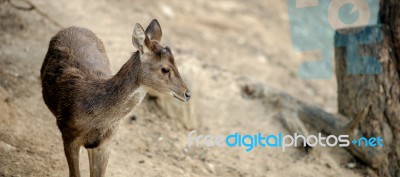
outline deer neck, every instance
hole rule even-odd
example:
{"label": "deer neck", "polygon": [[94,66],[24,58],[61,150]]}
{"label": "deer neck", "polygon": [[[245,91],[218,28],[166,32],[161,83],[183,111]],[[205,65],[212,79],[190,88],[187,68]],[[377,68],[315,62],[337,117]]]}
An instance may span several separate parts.
{"label": "deer neck", "polygon": [[[106,80],[97,80],[85,87],[84,95],[79,97],[85,98],[81,106],[84,112],[89,116],[97,117],[102,120],[101,124],[105,126],[113,122],[117,122],[127,114],[135,106],[142,100],[146,93],[147,92],[143,92],[143,86],[141,86],[141,77],[142,73],[140,56],[139,52],[135,52],[125,64],[121,68],[116,75]],[[89,97],[85,97],[85,95],[92,95]],[[111,119],[101,119],[105,117],[109,118]]]}
{"label": "deer neck", "polygon": [[[141,85],[141,77],[142,73],[141,64],[140,54],[137,50],[131,57],[122,67],[118,72],[118,73],[108,80],[105,84],[107,95],[105,99],[108,105],[108,106],[112,106],[116,109],[126,109],[130,106],[130,109],[141,101],[145,95],[146,91],[145,87]],[[132,100],[140,100],[136,104],[131,102],[137,102]]]}

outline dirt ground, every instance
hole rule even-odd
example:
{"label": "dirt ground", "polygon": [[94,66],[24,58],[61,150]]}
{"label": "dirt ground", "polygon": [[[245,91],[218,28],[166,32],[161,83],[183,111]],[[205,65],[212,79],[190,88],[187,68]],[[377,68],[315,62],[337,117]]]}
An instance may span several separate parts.
{"label": "dirt ground", "polygon": [[[188,106],[168,98],[171,103],[185,108],[190,107],[190,117],[173,118],[151,99],[147,99],[122,121],[120,130],[112,144],[112,149],[106,176],[137,176],[168,177],[183,176],[270,177],[298,177],[342,176],[351,177],[366,176],[366,169],[354,159],[345,149],[317,147],[306,153],[303,149],[289,148],[284,152],[276,148],[257,148],[247,153],[243,148],[213,147],[188,147],[188,134],[193,128],[198,134],[225,135],[236,132],[253,134],[259,132],[268,134],[287,133],[280,121],[276,119],[276,110],[270,108],[269,103],[257,98],[249,99],[243,96],[242,83],[255,83],[264,89],[263,94],[285,92],[302,101],[319,106],[329,112],[336,112],[337,108],[336,80],[301,80],[297,78],[298,65],[310,58],[315,58],[319,55],[313,52],[301,53],[294,52],[291,45],[286,1],[227,1],[223,0],[213,1],[194,0],[148,1],[64,0],[55,1],[37,0],[30,1],[40,10],[21,10],[11,6],[6,0],[0,0],[0,176],[68,176],[68,169],[63,150],[60,133],[56,126],[54,117],[44,104],[41,93],[39,70],[47,50],[49,40],[60,28],[40,12],[43,12],[63,26],[81,26],[92,30],[103,40],[114,72],[118,70],[136,49],[131,45],[131,34],[135,23],[140,23],[145,27],[154,17],[160,22],[163,32],[162,44],[170,46],[183,76],[189,84],[193,97]],[[80,161],[82,176],[89,176],[87,152],[82,148]],[[30,7],[25,1],[11,0],[15,6]],[[356,164],[355,168],[349,168],[350,164]]]}

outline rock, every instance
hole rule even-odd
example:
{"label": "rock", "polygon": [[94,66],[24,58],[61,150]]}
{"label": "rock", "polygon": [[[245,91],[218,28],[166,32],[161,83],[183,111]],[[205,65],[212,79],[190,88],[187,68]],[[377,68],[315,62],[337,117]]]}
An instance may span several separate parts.
{"label": "rock", "polygon": [[347,168],[352,169],[356,167],[356,163],[350,162],[352,163],[348,163],[347,166],[346,164]]}
{"label": "rock", "polygon": [[11,151],[15,151],[16,149],[17,148],[3,141],[0,141],[0,149],[3,151],[7,152]]}
{"label": "rock", "polygon": [[135,115],[131,115],[130,118],[130,119],[132,122],[137,120],[137,117]]}
{"label": "rock", "polygon": [[262,98],[264,97],[264,89],[263,85],[258,83],[253,83],[255,84],[246,84],[241,86],[242,92],[242,97],[247,99],[251,99]]}
{"label": "rock", "polygon": [[211,163],[207,162],[204,164],[206,164],[207,170],[211,173],[215,173],[215,165]]}
{"label": "rock", "polygon": [[162,11],[164,14],[165,15],[170,18],[174,17],[175,15],[174,11],[173,10],[170,6],[166,5],[161,5],[160,7]]}

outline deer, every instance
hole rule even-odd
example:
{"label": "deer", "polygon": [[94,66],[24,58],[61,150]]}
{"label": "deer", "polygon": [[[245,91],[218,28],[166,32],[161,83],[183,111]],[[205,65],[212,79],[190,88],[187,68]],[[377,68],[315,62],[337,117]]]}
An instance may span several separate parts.
{"label": "deer", "polygon": [[183,102],[189,101],[191,94],[180,75],[170,48],[161,45],[162,30],[158,21],[154,18],[145,30],[139,23],[135,25],[132,36],[132,44],[137,49],[115,75],[111,74],[110,64],[102,41],[89,29],[72,26],[61,30],[51,39],[40,72],[42,87],[42,94],[44,102],[54,116],[63,141],[64,152],[68,163],[70,177],[79,177],[79,151],[82,146],[87,150],[89,159],[90,177],[104,177],[110,153],[110,142],[117,131],[122,118],[126,115],[144,99],[147,91],[152,90],[164,94],[168,94]]}

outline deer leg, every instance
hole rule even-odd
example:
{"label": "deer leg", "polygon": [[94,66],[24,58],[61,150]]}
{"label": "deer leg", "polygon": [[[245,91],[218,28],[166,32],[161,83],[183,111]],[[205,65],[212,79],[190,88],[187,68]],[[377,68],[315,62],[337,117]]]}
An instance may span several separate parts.
{"label": "deer leg", "polygon": [[68,162],[69,170],[70,177],[80,177],[79,166],[79,154],[80,146],[72,142],[65,142],[64,140],[64,149],[66,157]]}
{"label": "deer leg", "polygon": [[93,162],[93,154],[92,149],[87,149],[89,161],[89,166],[90,174],[93,174],[93,169],[92,171],[93,168],[93,164],[92,166]]}
{"label": "deer leg", "polygon": [[96,148],[90,149],[88,149],[89,162],[90,170],[90,177],[104,177],[109,157],[109,150],[108,143],[105,143],[100,146]]}

